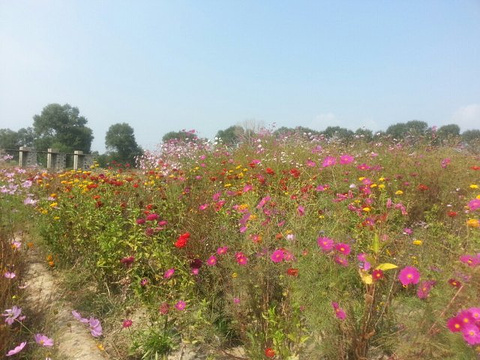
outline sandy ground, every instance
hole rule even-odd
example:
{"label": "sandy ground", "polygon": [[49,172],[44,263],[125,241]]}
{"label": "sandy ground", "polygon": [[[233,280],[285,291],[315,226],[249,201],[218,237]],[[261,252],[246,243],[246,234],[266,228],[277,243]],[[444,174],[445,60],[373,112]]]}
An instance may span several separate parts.
{"label": "sandy ground", "polygon": [[60,288],[53,276],[51,271],[47,267],[47,263],[35,248],[29,250],[28,255],[28,262],[25,280],[28,286],[25,290],[27,307],[40,314],[47,319],[50,329],[44,329],[48,336],[53,337],[55,353],[51,360],[102,360],[107,359],[106,354],[98,348],[99,342],[91,335],[88,327],[75,319],[71,314],[72,308],[70,304],[62,298]]}

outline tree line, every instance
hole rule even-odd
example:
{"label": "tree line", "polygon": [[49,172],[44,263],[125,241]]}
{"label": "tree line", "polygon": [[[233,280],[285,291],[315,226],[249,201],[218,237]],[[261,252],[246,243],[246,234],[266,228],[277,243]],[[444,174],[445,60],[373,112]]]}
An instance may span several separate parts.
{"label": "tree line", "polygon": [[[33,116],[33,126],[15,131],[8,129],[0,129],[0,149],[17,149],[22,146],[31,147],[41,151],[53,148],[65,153],[71,153],[75,150],[80,150],[87,154],[91,152],[91,146],[93,139],[93,131],[87,125],[87,119],[80,115],[79,108],[68,105],[50,104],[43,108],[41,114]],[[404,123],[399,123],[389,126],[386,131],[374,132],[368,129],[360,128],[354,131],[338,126],[328,126],[323,132],[300,126],[295,128],[282,127],[274,131],[274,135],[281,136],[296,134],[302,136],[322,136],[328,139],[337,139],[341,141],[350,141],[354,139],[361,139],[368,142],[386,136],[396,140],[415,139],[424,136],[429,136],[438,143],[453,139],[460,139],[466,143],[480,140],[480,130],[467,130],[461,133],[459,125],[453,124],[444,125],[438,128],[431,128],[425,121],[414,120]],[[117,123],[110,126],[105,136],[105,144],[107,152],[98,156],[101,166],[113,162],[135,165],[135,158],[143,153],[142,148],[136,142],[133,128],[128,123]],[[226,145],[235,145],[252,140],[259,129],[248,124],[244,126],[236,125],[217,131],[216,140]],[[180,130],[167,133],[162,137],[162,142],[187,140],[199,141],[198,135],[193,131]]]}

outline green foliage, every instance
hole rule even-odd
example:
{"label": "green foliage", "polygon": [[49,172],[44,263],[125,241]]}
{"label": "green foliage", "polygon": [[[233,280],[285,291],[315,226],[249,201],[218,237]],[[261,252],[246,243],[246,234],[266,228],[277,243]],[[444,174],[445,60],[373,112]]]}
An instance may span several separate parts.
{"label": "green foliage", "polygon": [[217,137],[223,144],[231,146],[240,143],[242,138],[245,134],[245,130],[240,126],[232,126],[224,130],[219,130],[216,135],[216,139]]}
{"label": "green foliage", "polygon": [[171,140],[176,140],[185,141],[190,140],[194,141],[198,139],[198,137],[195,133],[191,131],[182,130],[180,131],[172,131],[165,134],[162,138],[162,142],[167,142]]}
{"label": "green foliage", "polygon": [[63,152],[72,152],[75,150],[79,150],[89,154],[93,139],[92,130],[86,126],[87,122],[86,118],[80,115],[78,108],[68,105],[50,104],[43,108],[41,115],[34,115],[33,129],[35,134],[35,138],[34,142],[35,146],[38,150],[45,150],[48,148],[55,148]]}
{"label": "green foliage", "polygon": [[126,123],[118,123],[109,127],[105,139],[105,144],[108,151],[109,149],[109,160],[124,164],[135,164],[135,160],[137,156],[141,155],[142,150],[138,145],[135,139],[133,128]]}

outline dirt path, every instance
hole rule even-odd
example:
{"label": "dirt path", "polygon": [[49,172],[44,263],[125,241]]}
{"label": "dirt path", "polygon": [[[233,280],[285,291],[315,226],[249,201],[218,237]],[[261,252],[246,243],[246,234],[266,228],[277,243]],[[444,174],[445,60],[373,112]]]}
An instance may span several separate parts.
{"label": "dirt path", "polygon": [[28,251],[27,269],[25,277],[25,282],[29,285],[25,290],[27,307],[42,316],[40,317],[47,319],[48,327],[44,330],[48,335],[54,339],[56,352],[53,360],[102,360],[107,359],[106,354],[97,347],[98,343],[89,332],[89,328],[85,325],[74,319],[71,313],[72,309],[71,304],[62,298],[60,287],[58,283],[54,278],[51,271],[47,268],[47,264],[37,249],[33,248]]}

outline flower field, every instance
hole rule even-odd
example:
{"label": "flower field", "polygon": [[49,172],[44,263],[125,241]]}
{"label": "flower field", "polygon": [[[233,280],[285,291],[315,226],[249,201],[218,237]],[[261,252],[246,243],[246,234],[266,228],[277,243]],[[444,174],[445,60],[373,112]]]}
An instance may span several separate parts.
{"label": "flower field", "polygon": [[[116,168],[50,173],[4,165],[0,174],[1,208],[10,210],[2,218],[4,228],[18,226],[5,220],[13,210],[29,223],[48,256],[46,263],[52,272],[76,274],[75,283],[70,283],[70,294],[78,303],[71,320],[85,322],[85,330],[100,340],[110,358],[153,359],[169,354],[185,343],[212,359],[228,359],[233,349],[242,348],[243,355],[229,358],[262,359],[474,359],[480,355],[480,157],[471,150],[457,146],[434,146],[424,142],[408,145],[385,140],[370,144],[359,139],[347,144],[304,136],[275,137],[264,134],[235,148],[198,143],[172,142],[140,158],[140,169]],[[7,258],[2,265],[2,289],[10,289],[1,310],[4,334],[12,334],[12,343],[6,344],[5,354],[25,342],[45,346],[55,346],[47,327],[33,337],[20,327],[21,295],[13,296],[21,282]],[[28,248],[26,244],[9,243],[10,257]],[[1,241],[11,241],[7,231]],[[22,356],[23,348],[10,356]]]}

